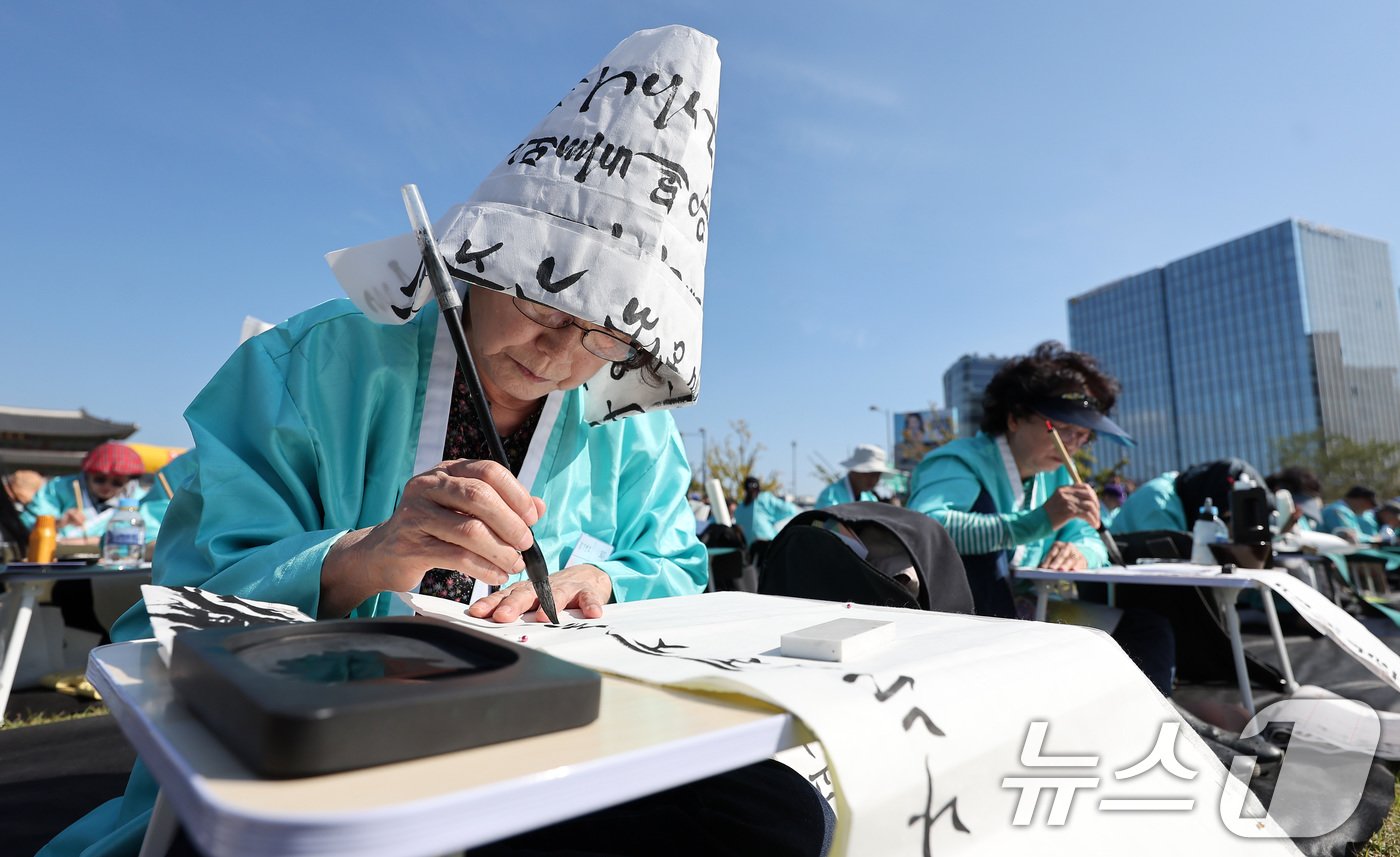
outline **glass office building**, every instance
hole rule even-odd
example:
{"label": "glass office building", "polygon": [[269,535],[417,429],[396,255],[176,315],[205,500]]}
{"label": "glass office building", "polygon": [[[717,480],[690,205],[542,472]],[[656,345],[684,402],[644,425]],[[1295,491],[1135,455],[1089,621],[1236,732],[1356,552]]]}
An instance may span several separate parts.
{"label": "glass office building", "polygon": [[957,414],[957,432],[960,437],[969,437],[977,433],[982,414],[982,397],[987,384],[1009,358],[974,354],[965,354],[958,358],[943,374],[944,406]]}
{"label": "glass office building", "polygon": [[[1129,476],[1140,481],[1144,474],[1155,474],[1174,467],[1179,457],[1175,416],[1176,408],[1170,358],[1164,272],[1160,268],[1114,282],[1087,294],[1069,300],[1070,347],[1095,355],[1104,369],[1118,379],[1124,390],[1112,416],[1139,444],[1127,453],[1130,459]],[[1116,459],[1122,450],[1105,448],[1098,457]]]}
{"label": "glass office building", "polygon": [[1272,442],[1293,434],[1320,430],[1361,440],[1400,441],[1400,318],[1386,243],[1297,220],[1290,220],[1070,299],[1068,307],[1071,347],[1094,354],[1124,387],[1115,416],[1140,442],[1130,454],[1129,476],[1139,480],[1215,458],[1241,457],[1267,473],[1281,464],[1273,456]]}

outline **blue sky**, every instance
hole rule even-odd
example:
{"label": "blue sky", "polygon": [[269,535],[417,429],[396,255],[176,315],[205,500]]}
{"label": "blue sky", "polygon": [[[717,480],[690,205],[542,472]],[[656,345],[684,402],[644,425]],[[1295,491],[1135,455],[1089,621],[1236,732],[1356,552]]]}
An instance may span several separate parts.
{"label": "blue sky", "polygon": [[1389,2],[953,2],[231,3],[85,2],[0,5],[0,178],[0,260],[7,367],[0,404],[76,409],[140,424],[139,442],[188,444],[181,411],[234,348],[244,315],[277,321],[340,293],[321,255],[407,230],[397,188],[417,182],[433,215],[462,200],[576,80],[633,29],[685,23],[716,36],[723,65],[709,257],[701,404],[675,414],[697,461],[701,426],[716,441],[740,418],[766,447],[760,466],[790,482],[796,440],[799,491],[816,493],[810,458],[840,461],[857,442],[885,442],[882,409],[911,410],[941,402],[941,373],[961,353],[1019,353],[1045,338],[1065,338],[1067,297],[1292,216],[1400,243],[1400,6]]}

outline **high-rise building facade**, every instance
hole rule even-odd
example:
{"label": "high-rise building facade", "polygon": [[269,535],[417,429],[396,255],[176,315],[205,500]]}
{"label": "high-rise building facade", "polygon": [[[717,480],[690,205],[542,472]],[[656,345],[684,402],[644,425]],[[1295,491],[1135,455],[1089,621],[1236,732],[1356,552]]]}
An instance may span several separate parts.
{"label": "high-rise building facade", "polygon": [[1361,440],[1400,441],[1400,317],[1386,243],[1298,220],[1289,220],[1070,299],[1068,309],[1071,347],[1093,354],[1123,385],[1116,418],[1140,443],[1130,454],[1129,476],[1139,479],[1221,457],[1242,457],[1266,472],[1278,466],[1272,443],[1289,435],[1320,430]]}
{"label": "high-rise building facade", "polygon": [[943,374],[944,405],[946,409],[953,410],[957,416],[957,430],[960,437],[968,437],[976,434],[982,415],[982,397],[987,384],[1009,358],[969,354],[965,354],[957,359]]}

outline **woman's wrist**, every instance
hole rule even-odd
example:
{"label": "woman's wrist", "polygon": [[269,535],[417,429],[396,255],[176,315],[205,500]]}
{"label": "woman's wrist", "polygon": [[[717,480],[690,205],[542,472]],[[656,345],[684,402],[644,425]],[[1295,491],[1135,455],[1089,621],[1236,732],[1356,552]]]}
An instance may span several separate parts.
{"label": "woman's wrist", "polygon": [[321,594],[317,618],[337,618],[345,616],[359,604],[379,591],[368,578],[368,570],[372,564],[362,561],[358,547],[373,528],[366,528],[345,533],[329,549],[322,564],[321,575]]}

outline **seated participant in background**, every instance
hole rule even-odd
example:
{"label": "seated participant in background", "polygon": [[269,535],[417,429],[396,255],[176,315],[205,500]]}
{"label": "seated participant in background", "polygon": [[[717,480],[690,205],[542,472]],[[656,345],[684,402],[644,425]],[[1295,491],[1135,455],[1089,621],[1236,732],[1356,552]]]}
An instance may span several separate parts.
{"label": "seated participant in background", "polygon": [[1091,486],[1074,484],[1046,427],[1047,420],[1054,424],[1071,455],[1100,431],[1120,442],[1131,442],[1125,432],[1105,416],[1117,396],[1117,382],[1100,371],[1092,358],[1051,342],[1040,345],[1032,354],[1008,362],[989,383],[983,397],[984,415],[977,436],[957,439],[930,452],[915,469],[911,481],[909,508],[931,515],[946,528],[963,557],[979,615],[1015,616],[1009,584],[1009,568],[1018,566],[1071,570],[1106,565],[1107,555],[1096,529],[1099,522],[1099,499]]}
{"label": "seated participant in background", "polygon": [[1378,530],[1377,539],[1392,544],[1400,532],[1400,501],[1391,499],[1376,507],[1375,514]]}
{"label": "seated participant in background", "polygon": [[1236,480],[1245,474],[1256,484],[1262,485],[1266,482],[1254,467],[1242,459],[1227,458],[1197,464],[1183,472],[1169,471],[1144,483],[1127,498],[1115,518],[1111,528],[1112,532],[1125,534],[1144,531],[1167,530],[1189,533],[1207,499],[1212,502],[1222,520],[1229,521],[1230,492]]}
{"label": "seated participant in background", "polygon": [[[380,616],[405,610],[392,592],[416,589],[472,602],[471,614],[505,623],[537,611],[520,552],[534,543],[544,554],[558,608],[599,618],[607,603],[700,592],[706,580],[705,558],[685,492],[692,476],[669,408],[693,403],[698,387],[704,248],[686,208],[655,203],[659,165],[639,157],[620,175],[598,168],[585,183],[578,163],[538,154],[503,161],[467,204],[449,211],[435,230],[464,301],[460,316],[495,426],[479,425],[436,302],[429,297],[412,235],[332,255],[331,266],[354,300],[325,303],[244,342],[185,412],[195,444],[194,472],[175,492],[162,527],[153,569],[154,582],[292,605],[317,618]],[[488,853],[665,853],[668,840],[692,853],[816,854],[823,841],[823,802],[803,776],[768,762],[645,799],[610,823],[595,815],[488,847]],[[710,186],[709,125],[686,121],[655,125],[655,104],[627,87],[577,87],[525,139],[563,136],[620,140],[680,160],[692,184]],[[718,62],[713,39],[686,27],[667,27],[634,34],[603,61],[617,76],[680,69],[706,111],[717,110]],[[155,795],[155,782],[139,763],[123,800],[100,807],[48,846],[46,853],[136,853]],[[113,628],[118,641],[151,634],[143,605],[136,605]],[[505,445],[509,467],[488,460],[486,432],[494,428]],[[587,561],[571,558],[587,545]]]}
{"label": "seated participant in background", "polygon": [[[1108,565],[1107,553],[1096,529],[1099,522],[1099,500],[1092,486],[1074,483],[1045,424],[1053,424],[1071,455],[1100,432],[1122,444],[1132,439],[1106,415],[1116,401],[1118,382],[1098,369],[1094,358],[1047,341],[1026,356],[1009,360],[989,383],[984,394],[981,430],[975,437],[957,439],[928,453],[913,472],[908,507],[937,519],[948,532],[962,557],[978,615],[1015,618],[1018,614],[1010,584],[1012,568],[1077,570]],[[1148,614],[1127,612],[1119,619],[1113,635],[1165,695],[1171,690],[1171,634],[1167,624]]]}
{"label": "seated participant in background", "polygon": [[[1293,525],[1289,529],[1296,531],[1315,531],[1321,524],[1322,505],[1320,501],[1321,487],[1320,481],[1312,471],[1301,467],[1289,466],[1266,477],[1266,485],[1271,492],[1287,491],[1290,497],[1295,510]],[[1288,522],[1280,520],[1281,527]]]}
{"label": "seated participant in background", "polygon": [[1113,521],[1126,498],[1127,494],[1125,486],[1120,482],[1110,482],[1104,486],[1100,493],[1100,519],[1103,526],[1111,527]]}
{"label": "seated participant in background", "polygon": [[877,445],[860,444],[855,449],[851,457],[839,465],[847,470],[846,475],[827,486],[817,497],[814,508],[820,509],[839,504],[860,501],[877,503],[880,499],[874,491],[884,473],[893,472],[887,467],[885,451]]}
{"label": "seated participant in background", "polygon": [[52,515],[56,520],[59,539],[74,539],[86,537],[101,537],[120,500],[127,498],[140,498],[143,493],[135,480],[146,471],[139,455],[129,447],[115,442],[106,442],[89,451],[82,461],[79,474],[50,479],[26,506],[22,516],[26,526],[32,527],[39,515]]}
{"label": "seated participant in background", "polygon": [[744,482],[744,497],[733,510],[733,520],[743,534],[749,549],[751,559],[756,564],[761,562],[763,552],[777,533],[778,525],[797,514],[800,510],[794,505],[770,492],[762,491],[760,478],[749,475]]}
{"label": "seated participant in background", "polygon": [[18,470],[0,478],[0,483],[3,487],[3,493],[0,497],[0,562],[23,560],[26,556],[30,527],[23,521],[22,514],[25,507],[46,482],[38,472],[30,470]]}
{"label": "seated participant in background", "polygon": [[1379,529],[1373,512],[1378,505],[1376,492],[1368,487],[1357,485],[1350,488],[1343,498],[1325,506],[1322,511],[1322,531],[1343,537],[1353,542],[1369,541],[1377,535]]}

